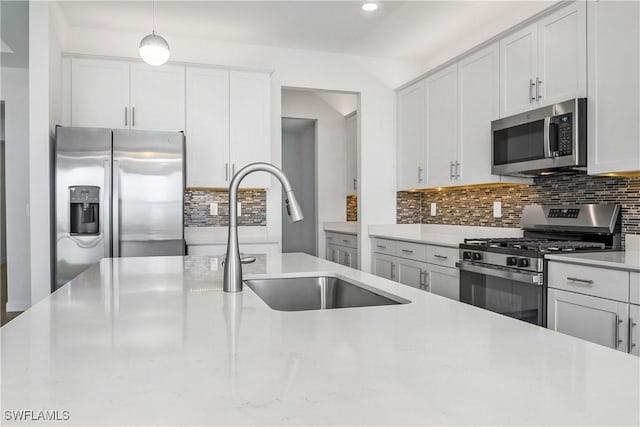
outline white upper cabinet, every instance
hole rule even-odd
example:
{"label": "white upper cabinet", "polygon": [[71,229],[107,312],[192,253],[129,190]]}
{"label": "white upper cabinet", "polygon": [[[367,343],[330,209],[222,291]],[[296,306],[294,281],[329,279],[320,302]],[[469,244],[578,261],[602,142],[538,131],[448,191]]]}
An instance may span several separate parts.
{"label": "white upper cabinet", "polygon": [[[234,173],[251,162],[270,162],[270,100],[269,96],[270,80],[268,75],[261,73],[239,72],[196,67],[188,67],[186,73],[186,107],[187,127],[186,131],[187,161],[187,187],[203,187],[228,188]],[[256,173],[248,176],[241,182],[241,188],[267,188],[270,184],[270,176],[265,173]]]}
{"label": "white upper cabinet", "polygon": [[183,66],[164,65],[159,67],[136,63],[131,65],[131,129],[163,131],[185,131],[185,71]]}
{"label": "white upper cabinet", "polygon": [[[232,172],[236,172],[248,164],[254,162],[270,162],[271,137],[270,114],[270,75],[262,73],[242,72],[230,72],[230,159]],[[270,186],[270,174],[257,172],[248,176],[242,181],[242,187],[249,188],[265,188]]]}
{"label": "white upper cabinet", "polygon": [[509,35],[500,41],[500,113],[502,117],[531,109],[535,103],[535,82],[537,70],[536,65],[537,59],[537,25],[534,24]]}
{"label": "white upper cabinet", "polygon": [[129,63],[122,61],[116,61],[73,58],[71,62],[71,125],[81,127],[122,128],[129,128]]}
{"label": "white upper cabinet", "polygon": [[501,177],[491,174],[491,121],[497,119],[499,114],[499,47],[497,43],[475,53],[462,60],[459,64],[458,73],[458,106],[459,110],[458,125],[459,151],[458,181],[460,185],[470,185],[480,183],[501,182]]}
{"label": "white upper cabinet", "polygon": [[425,139],[425,84],[422,80],[398,92],[397,100],[397,190],[405,190],[425,187],[424,177]]}
{"label": "white upper cabinet", "polygon": [[539,21],[507,36],[500,41],[500,116],[504,117],[557,102],[586,95],[586,25],[585,2],[576,1],[546,16]]}
{"label": "white upper cabinet", "polygon": [[577,1],[543,18],[538,25],[538,96],[540,100],[540,105],[546,105],[567,100],[573,98],[586,96],[586,2]]}
{"label": "white upper cabinet", "polygon": [[357,194],[358,185],[357,178],[357,146],[358,120],[357,111],[346,117],[346,166],[347,178],[346,187],[347,195],[353,195]]}
{"label": "white upper cabinet", "polygon": [[457,79],[457,65],[453,65],[430,76],[426,80],[426,144],[427,154],[426,187],[439,187],[455,184],[458,166],[457,113],[457,90],[458,86]]}
{"label": "white upper cabinet", "polygon": [[71,58],[71,126],[168,131],[183,131],[185,127],[185,88],[184,67],[167,65],[160,67],[153,67],[143,64],[109,60],[81,58]]}
{"label": "white upper cabinet", "polygon": [[588,59],[589,63],[587,108],[588,112],[588,174],[619,173],[640,171],[640,100],[640,62],[640,3],[636,1],[589,1],[588,6]]}
{"label": "white upper cabinet", "polygon": [[186,141],[187,187],[229,187],[229,72],[224,70],[190,67],[186,71]]}

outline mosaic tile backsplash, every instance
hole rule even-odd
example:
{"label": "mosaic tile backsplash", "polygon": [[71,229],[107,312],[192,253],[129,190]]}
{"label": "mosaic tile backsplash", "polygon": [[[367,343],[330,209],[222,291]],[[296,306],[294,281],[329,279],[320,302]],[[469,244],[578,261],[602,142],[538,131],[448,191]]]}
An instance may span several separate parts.
{"label": "mosaic tile backsplash", "polygon": [[357,197],[357,195],[349,195],[348,197],[347,195],[346,217],[346,221],[358,221]]}
{"label": "mosaic tile backsplash", "polygon": [[[528,204],[599,203],[617,203],[621,205],[623,234],[640,234],[640,177],[597,177],[580,174],[537,177],[532,185],[497,187],[448,189],[440,191],[428,191],[416,193],[404,192],[397,192],[397,223],[402,224],[418,223],[507,227],[518,227],[523,207]],[[493,201],[502,201],[502,218],[493,218]],[[434,218],[429,215],[431,202],[437,203],[437,214]]]}
{"label": "mosaic tile backsplash", "polygon": [[[184,226],[191,227],[228,226],[228,191],[208,189],[200,189],[186,188],[184,198]],[[243,226],[266,226],[266,190],[240,190],[238,193],[238,200],[241,204],[241,214],[238,218],[238,225]],[[210,215],[209,204],[214,202],[218,204],[218,215],[214,216]]]}

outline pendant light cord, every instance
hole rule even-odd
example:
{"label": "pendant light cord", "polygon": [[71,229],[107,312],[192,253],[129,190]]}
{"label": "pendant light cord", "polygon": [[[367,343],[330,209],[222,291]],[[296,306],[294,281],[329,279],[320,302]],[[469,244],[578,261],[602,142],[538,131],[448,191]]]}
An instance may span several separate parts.
{"label": "pendant light cord", "polygon": [[152,12],[153,20],[153,34],[157,33],[156,32],[155,21],[155,0],[153,0],[152,2],[153,14]]}

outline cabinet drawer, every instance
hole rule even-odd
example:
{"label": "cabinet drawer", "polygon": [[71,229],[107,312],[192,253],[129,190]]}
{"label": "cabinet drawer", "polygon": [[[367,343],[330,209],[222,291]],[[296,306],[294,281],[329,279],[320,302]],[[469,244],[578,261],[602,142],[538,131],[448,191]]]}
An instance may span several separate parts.
{"label": "cabinet drawer", "polygon": [[402,241],[396,241],[396,255],[400,257],[421,261],[424,261],[426,256],[426,245],[422,244]]}
{"label": "cabinet drawer", "polygon": [[335,238],[334,243],[338,245],[347,247],[352,248],[357,248],[357,236],[355,235],[346,234],[338,233],[333,233],[335,234]]}
{"label": "cabinet drawer", "polygon": [[448,267],[455,268],[455,264],[459,258],[459,249],[455,248],[446,247],[429,245],[427,248],[426,258],[426,262],[434,264]]}
{"label": "cabinet drawer", "polygon": [[630,286],[629,299],[630,303],[640,305],[640,273],[630,273]]}
{"label": "cabinet drawer", "polygon": [[377,238],[372,238],[372,248],[373,252],[392,255],[396,255],[396,241]]}
{"label": "cabinet drawer", "polygon": [[597,296],[623,302],[629,301],[629,273],[617,270],[591,267],[580,265],[551,262],[548,263],[548,286],[552,288],[556,288],[588,295]]}

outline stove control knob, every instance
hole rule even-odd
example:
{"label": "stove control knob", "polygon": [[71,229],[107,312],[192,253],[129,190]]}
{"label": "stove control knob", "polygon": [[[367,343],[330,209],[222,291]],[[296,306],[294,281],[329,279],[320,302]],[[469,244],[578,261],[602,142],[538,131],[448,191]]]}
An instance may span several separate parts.
{"label": "stove control knob", "polygon": [[463,259],[466,260],[471,260],[472,258],[472,252],[470,251],[464,251],[463,254]]}
{"label": "stove control knob", "polygon": [[507,266],[516,266],[517,264],[517,258],[515,257],[507,257],[507,258],[506,262]]}
{"label": "stove control knob", "polygon": [[482,259],[482,254],[478,252],[474,252],[473,255],[473,260],[478,261]]}
{"label": "stove control knob", "polygon": [[529,267],[529,259],[525,258],[519,258],[517,262],[518,267]]}

